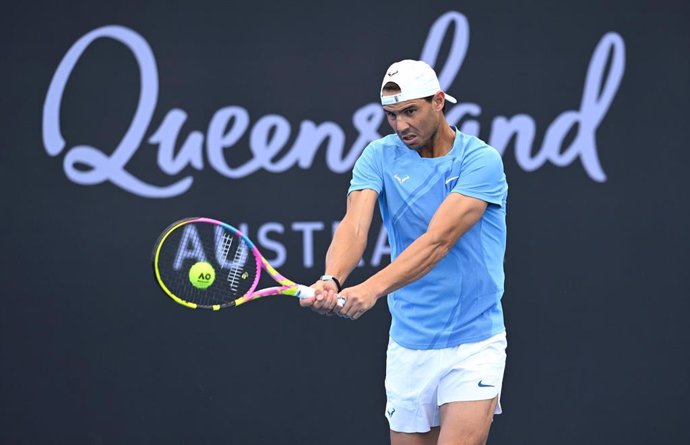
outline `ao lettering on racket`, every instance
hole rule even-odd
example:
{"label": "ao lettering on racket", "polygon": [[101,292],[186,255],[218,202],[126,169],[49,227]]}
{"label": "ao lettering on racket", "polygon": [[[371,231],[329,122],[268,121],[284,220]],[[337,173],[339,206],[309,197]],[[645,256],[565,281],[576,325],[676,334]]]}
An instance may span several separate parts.
{"label": "ao lettering on racket", "polygon": [[[315,293],[314,289],[294,282],[281,275],[261,254],[252,241],[237,229],[230,225],[210,218],[197,217],[183,219],[172,224],[164,230],[156,242],[153,253],[153,265],[155,277],[162,290],[177,303],[190,308],[201,308],[215,310],[230,307],[235,307],[258,298],[274,295],[288,295],[300,298],[313,297]],[[262,270],[268,273],[279,285],[257,290]],[[338,306],[342,307],[345,302],[345,297],[338,297]]]}

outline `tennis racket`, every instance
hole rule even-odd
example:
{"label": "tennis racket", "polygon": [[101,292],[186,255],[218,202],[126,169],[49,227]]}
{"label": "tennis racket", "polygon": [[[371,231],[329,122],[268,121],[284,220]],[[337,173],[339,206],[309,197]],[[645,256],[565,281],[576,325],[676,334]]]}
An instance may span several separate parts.
{"label": "tennis racket", "polygon": [[[186,307],[195,309],[199,308],[215,310],[230,307],[236,307],[255,299],[272,295],[287,295],[300,298],[313,297],[315,293],[314,289],[294,282],[286,278],[268,263],[251,240],[231,225],[210,218],[196,217],[177,221],[165,229],[156,242],[153,253],[153,266],[156,279],[162,290],[176,302]],[[279,285],[257,290],[262,270],[268,273]],[[338,304],[341,308],[345,302],[345,297],[338,297]]]}

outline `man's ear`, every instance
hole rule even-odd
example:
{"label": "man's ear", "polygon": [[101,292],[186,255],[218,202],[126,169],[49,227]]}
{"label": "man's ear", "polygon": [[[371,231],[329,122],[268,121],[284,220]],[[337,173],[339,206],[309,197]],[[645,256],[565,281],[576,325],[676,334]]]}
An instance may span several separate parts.
{"label": "man's ear", "polygon": [[445,102],[445,98],[444,93],[439,91],[434,96],[432,100],[432,102],[436,111],[439,111],[443,109]]}

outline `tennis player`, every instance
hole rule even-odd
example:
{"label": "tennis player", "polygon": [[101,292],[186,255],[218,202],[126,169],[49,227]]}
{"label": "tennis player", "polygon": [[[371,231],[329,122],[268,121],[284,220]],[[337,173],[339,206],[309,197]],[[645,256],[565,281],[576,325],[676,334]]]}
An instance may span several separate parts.
{"label": "tennis player", "polygon": [[[457,103],[456,99],[442,91],[434,69],[422,61],[404,60],[391,65],[385,74],[380,91],[381,103],[394,133],[368,144],[355,165],[348,194],[346,215],[337,229],[326,256],[325,274],[314,286],[317,291],[315,298],[301,300],[301,304],[324,314],[334,311],[345,318],[358,319],[386,294],[392,318],[386,368],[387,417],[392,445],[485,444],[494,415],[501,412],[499,400],[506,358],[506,338],[501,300],[504,288],[503,262],[506,242],[506,214],[507,184],[500,154],[480,139],[460,132],[446,121],[444,110],[446,102]],[[364,253],[368,233],[377,200],[391,245],[391,263],[361,284],[345,288],[341,287]],[[342,308],[336,307],[336,292],[348,299]]]}

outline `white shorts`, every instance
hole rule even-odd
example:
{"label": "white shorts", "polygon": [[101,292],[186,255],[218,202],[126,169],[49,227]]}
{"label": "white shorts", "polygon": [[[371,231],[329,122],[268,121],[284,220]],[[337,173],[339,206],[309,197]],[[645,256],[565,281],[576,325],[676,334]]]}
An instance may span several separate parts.
{"label": "white shorts", "polygon": [[415,433],[423,433],[440,424],[439,407],[450,402],[484,400],[499,397],[495,413],[501,414],[500,395],[506,358],[507,335],[503,332],[481,342],[464,344],[451,348],[432,350],[413,350],[402,347],[390,338],[387,355],[385,387],[387,396],[386,414],[391,430],[398,432]]}

